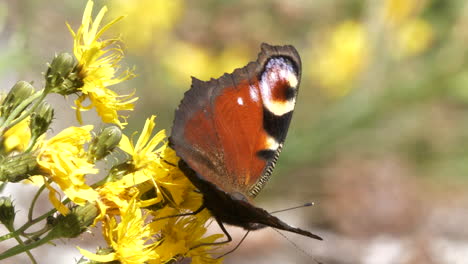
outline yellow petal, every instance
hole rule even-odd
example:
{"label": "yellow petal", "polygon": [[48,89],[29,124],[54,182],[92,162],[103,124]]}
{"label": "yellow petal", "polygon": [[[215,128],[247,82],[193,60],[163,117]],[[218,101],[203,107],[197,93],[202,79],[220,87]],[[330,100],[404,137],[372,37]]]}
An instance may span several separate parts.
{"label": "yellow petal", "polygon": [[59,196],[61,195],[52,187],[46,182],[45,181],[46,186],[49,190],[49,199],[54,207],[63,215],[66,215],[71,211],[56,197]]}
{"label": "yellow petal", "polygon": [[36,185],[37,186],[43,186],[41,185],[45,184],[45,177],[41,175],[34,175],[23,181],[23,183]]}
{"label": "yellow petal", "polygon": [[152,132],[155,126],[155,122],[154,121],[155,117],[154,115],[149,118],[146,121],[140,137],[139,138],[135,146],[135,149],[139,150],[143,148],[143,147],[148,141],[151,136],[151,132]]}
{"label": "yellow petal", "polygon": [[163,141],[166,137],[166,135],[165,130],[161,130],[151,139],[143,150],[143,152],[146,152],[154,150],[155,147]]}
{"label": "yellow petal", "polygon": [[119,148],[129,154],[132,155],[134,154],[134,150],[129,138],[125,135],[122,135],[122,136],[121,140],[119,144]]}

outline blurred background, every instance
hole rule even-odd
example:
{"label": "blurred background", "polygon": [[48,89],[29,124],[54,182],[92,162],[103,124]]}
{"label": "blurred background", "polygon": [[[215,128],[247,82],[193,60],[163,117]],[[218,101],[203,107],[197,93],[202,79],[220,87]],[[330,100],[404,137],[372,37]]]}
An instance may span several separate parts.
{"label": "blurred background", "polygon": [[[296,108],[283,153],[270,182],[256,200],[256,204],[270,211],[288,208],[307,202],[314,202],[315,206],[278,214],[284,221],[323,236],[324,241],[317,241],[285,232],[286,239],[270,228],[251,233],[238,250],[226,257],[225,263],[314,263],[314,259],[327,264],[361,263],[370,264],[468,263],[468,19],[468,1],[416,0],[287,0],[206,0],[192,1],[172,0],[96,1],[95,12],[105,4],[110,8],[107,21],[124,14],[128,16],[112,28],[111,34],[121,34],[126,54],[124,67],[135,67],[137,77],[116,87],[120,94],[133,90],[139,98],[135,111],[129,113],[128,134],[141,129],[147,117],[156,113],[159,129],[170,129],[175,109],[190,85],[190,75],[205,80],[230,72],[256,58],[261,43],[294,45],[300,53],[303,63],[303,76]],[[0,8],[0,88],[5,92],[18,80],[33,81],[38,88],[44,84],[42,74],[56,52],[72,52],[72,39],[65,25],[66,20],[75,30],[79,26],[86,1],[82,0],[1,0]],[[72,263],[79,254],[74,245],[78,244],[89,249],[99,245],[99,233],[70,241],[57,241],[57,247],[50,246],[32,252],[46,263]],[[70,106],[75,98],[52,97],[56,112],[55,133],[68,126],[77,124]],[[17,203],[27,208],[29,199],[27,195],[19,195]],[[238,241],[244,234],[242,230],[230,227],[230,231]],[[85,116],[85,122],[100,124],[92,113]],[[13,263],[27,262],[26,258],[19,256]],[[212,232],[220,232],[214,224]]]}

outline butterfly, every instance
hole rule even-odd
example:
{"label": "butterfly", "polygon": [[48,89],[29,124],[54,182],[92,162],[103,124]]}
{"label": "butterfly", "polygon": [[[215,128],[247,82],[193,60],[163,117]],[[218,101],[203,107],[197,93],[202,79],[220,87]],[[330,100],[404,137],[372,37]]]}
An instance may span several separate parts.
{"label": "butterfly", "polygon": [[205,82],[192,77],[192,84],[175,112],[175,117],[169,141],[171,146],[180,158],[179,166],[188,178],[203,195],[203,206],[196,213],[207,208],[227,236],[229,242],[231,238],[222,223],[241,227],[247,230],[257,230],[268,226],[320,240],[323,238],[308,231],[289,225],[261,208],[255,206],[252,202],[268,181],[271,175],[283,146],[294,109],[301,77],[301,58],[293,46],[274,46],[263,43],[256,61],[250,62],[244,67],[236,69],[231,73]]}

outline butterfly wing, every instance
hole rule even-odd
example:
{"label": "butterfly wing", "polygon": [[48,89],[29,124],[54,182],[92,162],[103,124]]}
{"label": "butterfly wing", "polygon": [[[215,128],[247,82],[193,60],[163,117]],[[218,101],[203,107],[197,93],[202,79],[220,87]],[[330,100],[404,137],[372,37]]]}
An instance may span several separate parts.
{"label": "butterfly wing", "polygon": [[239,192],[250,197],[256,196],[268,179],[279,155],[288,129],[294,107],[301,74],[301,62],[298,54],[293,46],[272,46],[263,44],[257,60],[229,74],[225,74],[219,78],[205,82],[192,78],[192,88],[184,94],[184,98],[176,111],[170,141],[178,156],[182,158],[201,178],[212,183],[218,188],[229,193]]}

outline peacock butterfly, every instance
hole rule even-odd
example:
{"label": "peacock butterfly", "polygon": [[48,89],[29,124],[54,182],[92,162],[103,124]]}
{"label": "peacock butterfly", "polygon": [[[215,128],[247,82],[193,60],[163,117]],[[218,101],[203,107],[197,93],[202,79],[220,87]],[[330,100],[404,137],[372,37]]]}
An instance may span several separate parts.
{"label": "peacock butterfly", "polygon": [[231,237],[224,228],[222,223],[243,227],[247,230],[256,230],[267,226],[322,240],[319,236],[305,230],[291,226],[261,208],[254,206],[251,201],[260,191],[269,179],[282,148],[293,113],[301,76],[301,60],[294,46],[273,46],[263,43],[257,60],[218,78],[204,82],[192,77],[192,86],[186,93],[175,113],[175,118],[170,138],[170,145],[181,159],[178,166],[203,195],[203,205],[197,212],[207,208],[231,241]]}

